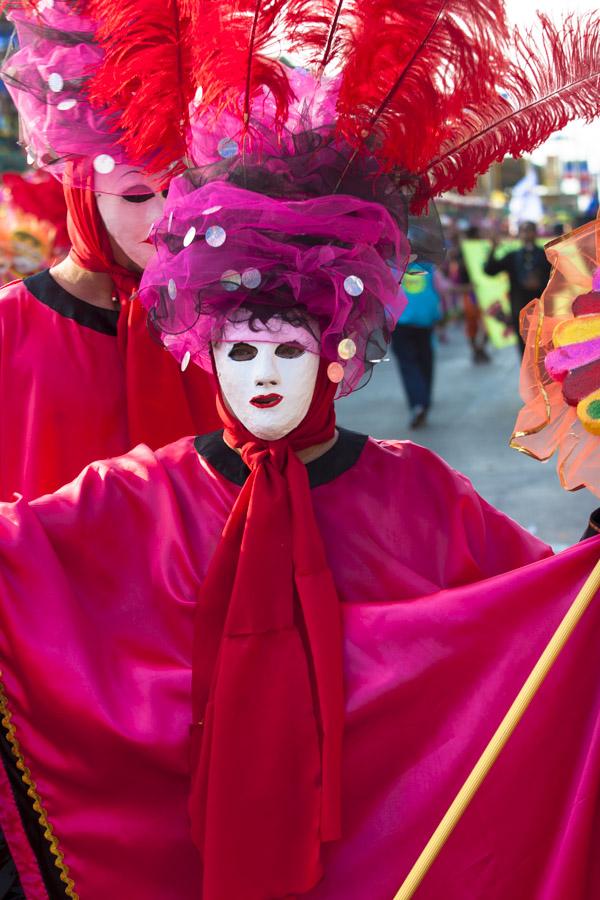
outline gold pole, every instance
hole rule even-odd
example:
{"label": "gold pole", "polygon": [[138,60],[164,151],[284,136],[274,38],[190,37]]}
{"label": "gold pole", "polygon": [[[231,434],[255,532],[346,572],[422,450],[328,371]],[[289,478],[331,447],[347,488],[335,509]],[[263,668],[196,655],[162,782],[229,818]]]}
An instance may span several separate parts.
{"label": "gold pole", "polygon": [[600,586],[600,559],[589,576],[540,657],[504,718],[409,873],[393,900],[410,900],[415,893],[504,747],[576,626],[593,599]]}

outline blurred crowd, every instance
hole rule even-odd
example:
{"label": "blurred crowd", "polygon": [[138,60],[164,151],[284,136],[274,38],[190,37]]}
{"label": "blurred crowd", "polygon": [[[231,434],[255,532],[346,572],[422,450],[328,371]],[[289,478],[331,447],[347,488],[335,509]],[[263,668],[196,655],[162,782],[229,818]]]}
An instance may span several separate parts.
{"label": "blurred crowd", "polygon": [[426,263],[410,264],[402,284],[408,303],[392,337],[392,350],[397,363],[409,410],[409,426],[414,429],[426,424],[433,398],[435,345],[448,341],[452,326],[461,321],[473,365],[489,364],[492,359],[491,347],[514,344],[521,358],[524,348],[519,328],[520,312],[542,293],[550,275],[550,267],[543,248],[545,243],[561,236],[564,226],[559,223],[547,225],[542,229],[535,221],[520,222],[515,235],[510,234],[506,223],[491,223],[486,227],[464,220],[448,222],[445,229],[446,256],[439,267]]}

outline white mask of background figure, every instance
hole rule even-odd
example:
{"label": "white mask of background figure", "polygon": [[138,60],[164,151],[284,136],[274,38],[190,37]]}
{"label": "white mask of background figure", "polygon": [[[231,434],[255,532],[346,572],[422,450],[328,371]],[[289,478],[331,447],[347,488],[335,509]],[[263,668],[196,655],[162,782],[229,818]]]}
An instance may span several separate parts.
{"label": "white mask of background figure", "polygon": [[286,323],[275,317],[263,324],[257,320],[252,331],[245,322],[231,322],[225,327],[222,340],[212,345],[216,372],[223,397],[234,416],[257,438],[272,441],[285,437],[303,421],[311,404],[319,366],[318,342],[306,328]]}
{"label": "white mask of background figure", "polygon": [[152,243],[148,242],[148,237],[152,224],[161,218],[167,191],[164,188],[164,182],[159,176],[149,176],[140,169],[129,165],[116,165],[111,174],[102,174],[94,173],[94,190],[99,213],[110,238],[115,261],[128,269],[142,271],[156,252]]}

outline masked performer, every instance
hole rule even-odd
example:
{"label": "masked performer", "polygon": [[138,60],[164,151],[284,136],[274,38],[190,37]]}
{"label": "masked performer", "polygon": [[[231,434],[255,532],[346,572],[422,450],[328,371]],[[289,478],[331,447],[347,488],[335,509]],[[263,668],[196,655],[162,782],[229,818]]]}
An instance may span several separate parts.
{"label": "masked performer", "polygon": [[[408,202],[435,193],[437,182],[388,174],[372,147],[339,131],[345,100],[358,90],[349,70],[335,89],[256,56],[279,102],[254,89],[231,106],[218,85],[212,97],[224,133],[211,152],[213,129],[200,129],[202,167],[172,180],[163,218],[153,233],[158,255],[146,269],[142,294],[154,326],[176,359],[216,372],[222,433],[185,439],[156,452],[142,446],[117,460],[95,464],[54,495],[0,507],[0,646],[4,740],[0,818],[27,897],[241,900],[296,897],[388,900],[401,881],[599,554],[595,540],[550,559],[548,548],[477,496],[469,482],[428,451],[405,442],[381,442],[335,428],[334,399],[356,388],[383,353],[404,302],[398,283],[418,243],[409,244]],[[596,897],[600,886],[595,847],[600,829],[597,804],[599,684],[596,648],[600,609],[593,608],[426,883],[421,896],[432,898]],[[521,116],[498,91],[500,74],[485,39],[489,10],[469,5],[469,18],[442,15],[414,23],[402,52],[414,58],[403,66],[410,106],[412,64],[437,28],[438,64],[467,66],[460,84],[472,85],[470,61],[489,76],[490,103],[498,117]],[[236,46],[249,17],[233,15],[215,29],[217,47]],[[358,38],[373,27],[383,48],[384,27],[399,25],[395,6],[379,22],[353,22]],[[295,93],[294,115],[284,115],[290,86]],[[501,60],[515,58],[499,33]],[[439,90],[438,72],[422,83]],[[544,78],[541,97],[558,89]]]}
{"label": "masked performer", "polygon": [[156,448],[185,434],[209,431],[217,425],[212,381],[196,368],[182,374],[173,360],[147,335],[145,311],[132,295],[154,250],[147,240],[151,224],[161,215],[168,182],[163,174],[147,175],[120,146],[105,117],[92,110],[85,88],[90,72],[100,64],[103,53],[94,41],[93,22],[61,2],[11,11],[17,29],[19,49],[4,64],[3,77],[20,112],[24,142],[31,161],[54,172],[63,182],[71,249],[67,257],[55,267],[6,286],[0,294],[0,497],[7,499],[17,490],[29,498],[53,490],[71,479],[91,460],[125,452],[140,441]]}

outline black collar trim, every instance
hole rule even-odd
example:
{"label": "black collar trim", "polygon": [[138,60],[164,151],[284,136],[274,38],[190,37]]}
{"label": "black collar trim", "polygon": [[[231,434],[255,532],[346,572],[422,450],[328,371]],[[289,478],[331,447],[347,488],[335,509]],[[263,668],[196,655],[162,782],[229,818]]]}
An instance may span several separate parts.
{"label": "black collar trim", "polygon": [[[339,436],[335,444],[324,454],[306,465],[309,477],[310,487],[314,488],[332,481],[349,469],[357,462],[368,439],[367,435],[360,434],[343,428],[338,428]],[[241,486],[245,483],[250,471],[237,452],[228,447],[223,440],[223,430],[195,437],[195,449],[216,471],[228,480]]]}
{"label": "black collar trim", "polygon": [[66,318],[72,319],[80,325],[110,336],[116,336],[119,316],[119,310],[111,310],[95,306],[70,294],[55,281],[50,274],[49,269],[28,277],[23,282],[28,291],[42,303]]}

